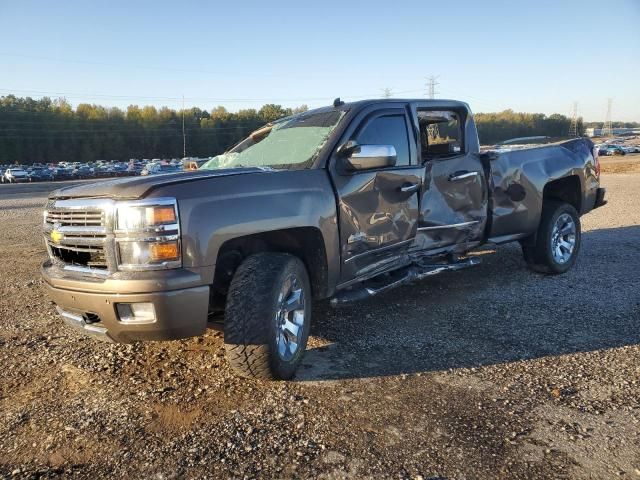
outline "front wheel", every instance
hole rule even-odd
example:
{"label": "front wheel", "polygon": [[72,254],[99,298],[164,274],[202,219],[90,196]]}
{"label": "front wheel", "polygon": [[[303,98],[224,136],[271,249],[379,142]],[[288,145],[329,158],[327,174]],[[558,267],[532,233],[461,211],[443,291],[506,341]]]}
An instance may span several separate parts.
{"label": "front wheel", "polygon": [[543,206],[541,221],[536,234],[536,243],[534,247],[523,246],[524,257],[530,268],[541,273],[558,274],[568,271],[575,263],[581,244],[581,227],[579,215],[573,206],[566,203],[554,201],[546,201]]}
{"label": "front wheel", "polygon": [[224,337],[226,356],[233,369],[242,376],[263,379],[289,379],[293,377],[305,351],[311,323],[311,288],[306,268],[301,260],[292,255],[280,253],[260,253],[248,257],[239,267],[235,273],[230,285],[225,312]]}

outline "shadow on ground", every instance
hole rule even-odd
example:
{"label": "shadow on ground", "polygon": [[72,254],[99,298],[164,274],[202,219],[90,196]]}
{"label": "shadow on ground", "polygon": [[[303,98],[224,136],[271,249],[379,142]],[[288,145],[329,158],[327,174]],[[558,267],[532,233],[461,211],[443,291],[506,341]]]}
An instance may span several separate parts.
{"label": "shadow on ground", "polygon": [[584,232],[581,255],[574,269],[563,275],[547,277],[527,270],[517,243],[478,252],[484,263],[472,269],[448,273],[385,294],[371,300],[336,310],[324,303],[316,306],[311,334],[329,342],[328,346],[311,348],[307,351],[297,377],[297,381],[318,381],[351,378],[365,378],[479,366],[617,347],[640,343],[640,225]]}

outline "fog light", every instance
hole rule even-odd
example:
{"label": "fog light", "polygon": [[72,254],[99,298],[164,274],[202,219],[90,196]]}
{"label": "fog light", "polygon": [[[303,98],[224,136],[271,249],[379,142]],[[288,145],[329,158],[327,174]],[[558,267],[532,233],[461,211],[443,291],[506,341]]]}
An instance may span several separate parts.
{"label": "fog light", "polygon": [[154,305],[151,303],[118,303],[116,306],[120,321],[124,323],[154,323],[156,320]]}

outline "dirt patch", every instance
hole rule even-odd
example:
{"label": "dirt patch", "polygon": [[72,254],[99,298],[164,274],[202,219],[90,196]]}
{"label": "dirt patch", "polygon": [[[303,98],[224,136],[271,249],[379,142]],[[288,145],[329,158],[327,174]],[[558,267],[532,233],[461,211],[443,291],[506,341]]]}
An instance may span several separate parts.
{"label": "dirt patch", "polygon": [[98,342],[69,330],[57,317],[38,274],[42,253],[40,199],[3,197],[0,189],[1,252],[5,254],[0,290],[0,476],[100,478],[454,478],[494,479],[571,478],[640,478],[640,329],[640,249],[639,174],[603,175],[609,204],[583,217],[583,245],[576,267],[564,275],[549,277],[527,271],[518,245],[499,246],[477,253],[483,262],[473,269],[440,275],[357,305],[334,310],[324,302],[314,305],[311,342],[300,373],[294,382],[255,382],[235,377],[225,362],[222,335],[212,330],[200,338],[164,343],[114,345]]}
{"label": "dirt patch", "polygon": [[630,162],[620,163],[601,163],[601,172],[605,174],[626,173],[640,173],[640,161]]}

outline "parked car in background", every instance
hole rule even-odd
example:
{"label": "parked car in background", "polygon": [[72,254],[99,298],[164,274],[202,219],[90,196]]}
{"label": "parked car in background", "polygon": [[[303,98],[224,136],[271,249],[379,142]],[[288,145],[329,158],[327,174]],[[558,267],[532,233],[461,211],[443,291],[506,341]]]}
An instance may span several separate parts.
{"label": "parked car in background", "polygon": [[30,182],[45,181],[54,181],[54,175],[53,171],[48,168],[40,167],[32,167],[27,173],[28,179]]}
{"label": "parked car in background", "polygon": [[154,163],[150,163],[142,170],[141,175],[150,175],[172,173],[177,173],[182,171],[181,165],[177,165]]}
{"label": "parked car in background", "polygon": [[181,160],[183,169],[188,171],[197,170],[205,163],[211,159],[209,158],[190,158],[186,157]]}
{"label": "parked car in background", "polygon": [[54,180],[69,180],[73,178],[72,171],[73,170],[63,167],[59,166],[53,170],[54,176]]}
{"label": "parked car in background", "polygon": [[610,145],[603,145],[599,146],[598,150],[600,155],[610,156],[615,155],[625,155],[626,153],[624,149],[620,146],[618,145],[614,145],[608,144]]}
{"label": "parked car in background", "polygon": [[94,171],[87,165],[78,165],[71,173],[72,178],[77,179],[85,179],[94,177]]}
{"label": "parked car in background", "polygon": [[5,183],[10,183],[25,182],[29,180],[26,170],[22,168],[8,168],[5,172],[1,180]]}

